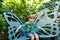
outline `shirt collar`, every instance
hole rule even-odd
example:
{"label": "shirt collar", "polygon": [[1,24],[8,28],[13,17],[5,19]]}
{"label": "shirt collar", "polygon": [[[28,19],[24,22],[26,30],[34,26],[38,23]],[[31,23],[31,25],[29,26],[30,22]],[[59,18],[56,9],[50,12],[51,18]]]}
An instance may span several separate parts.
{"label": "shirt collar", "polygon": [[28,20],[29,25],[32,25],[34,22],[31,24],[30,24]]}

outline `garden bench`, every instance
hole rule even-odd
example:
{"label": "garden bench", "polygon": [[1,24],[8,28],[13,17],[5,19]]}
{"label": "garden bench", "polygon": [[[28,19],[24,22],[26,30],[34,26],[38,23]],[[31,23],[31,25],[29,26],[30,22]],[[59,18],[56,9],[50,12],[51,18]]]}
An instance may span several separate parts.
{"label": "garden bench", "polygon": [[[15,31],[19,26],[23,24],[22,22],[14,13],[10,12],[4,12],[4,15],[5,19],[9,26],[8,27],[8,38],[11,40],[27,40],[31,38],[26,37],[24,32],[23,27],[20,31],[19,29],[19,32],[16,33]],[[42,20],[40,20],[37,24],[37,26],[42,26],[42,28],[43,28],[48,31],[50,31],[45,35],[42,31],[42,34],[38,29],[37,33],[38,33],[40,38],[49,38],[58,36],[58,30],[57,23],[55,23],[51,21],[49,19],[50,23],[52,24],[48,24],[48,23],[47,21],[49,20]],[[47,25],[46,26],[49,26],[47,27],[44,26],[46,25],[45,24],[47,24]],[[44,23],[42,22],[46,22],[46,23]],[[54,33],[55,32],[55,34],[51,34]],[[38,17],[38,19],[39,19],[39,18]],[[56,26],[56,27],[55,28],[55,26]],[[53,29],[54,29],[54,30],[53,31]],[[55,31],[55,29],[56,29],[56,30]],[[50,32],[50,33],[49,34],[49,32]]]}

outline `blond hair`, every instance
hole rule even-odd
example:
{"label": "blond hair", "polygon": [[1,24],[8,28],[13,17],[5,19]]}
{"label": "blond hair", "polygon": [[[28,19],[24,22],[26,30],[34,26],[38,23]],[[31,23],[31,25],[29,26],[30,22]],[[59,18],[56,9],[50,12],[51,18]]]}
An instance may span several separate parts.
{"label": "blond hair", "polygon": [[30,14],[28,18],[29,19],[35,19],[35,16],[32,14]]}

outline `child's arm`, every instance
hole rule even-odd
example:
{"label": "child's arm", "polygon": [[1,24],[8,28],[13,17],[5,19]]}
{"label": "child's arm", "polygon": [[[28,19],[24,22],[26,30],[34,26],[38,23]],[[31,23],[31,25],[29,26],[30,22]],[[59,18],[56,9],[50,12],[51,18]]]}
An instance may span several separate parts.
{"label": "child's arm", "polygon": [[25,22],[25,23],[17,28],[16,32],[18,32],[19,29],[21,29],[21,27],[25,27],[27,24],[27,22]]}
{"label": "child's arm", "polygon": [[47,33],[43,28],[39,27],[38,28],[39,30],[43,30],[46,34]]}
{"label": "child's arm", "polygon": [[17,33],[19,29],[21,29],[22,26],[19,26],[15,32]]}

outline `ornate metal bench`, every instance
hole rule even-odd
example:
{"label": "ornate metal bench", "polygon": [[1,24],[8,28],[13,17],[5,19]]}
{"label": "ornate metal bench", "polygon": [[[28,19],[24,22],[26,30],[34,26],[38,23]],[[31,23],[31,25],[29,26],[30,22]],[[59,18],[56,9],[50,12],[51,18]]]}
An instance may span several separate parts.
{"label": "ornate metal bench", "polygon": [[[60,34],[59,28],[58,28],[58,23],[55,22],[57,20],[58,14],[57,11],[54,10],[53,13],[50,14],[46,13],[49,12],[51,10],[45,9],[39,12],[39,14],[37,14],[37,17],[36,19],[35,22],[37,22],[37,26],[40,26],[43,27],[48,32],[47,35],[45,35],[46,34],[40,31],[40,30],[37,31],[38,34],[39,34],[40,38],[51,38],[51,37],[56,37],[57,36],[58,38],[57,39],[60,40],[59,38],[60,38],[59,34]],[[10,40],[28,40],[28,39],[31,39],[25,36],[25,34],[23,28],[21,30],[19,30],[19,32],[17,33],[15,31],[17,28],[18,27],[23,24],[22,21],[13,13],[12,12],[4,12],[4,17],[5,17],[6,21],[8,23],[9,26],[8,26],[8,33],[9,34],[8,37]],[[53,17],[52,18],[49,17],[51,14]],[[57,7],[60,5],[56,6]],[[47,10],[45,11],[45,10]],[[56,9],[56,8],[55,8]],[[47,11],[48,10],[48,11]]]}

